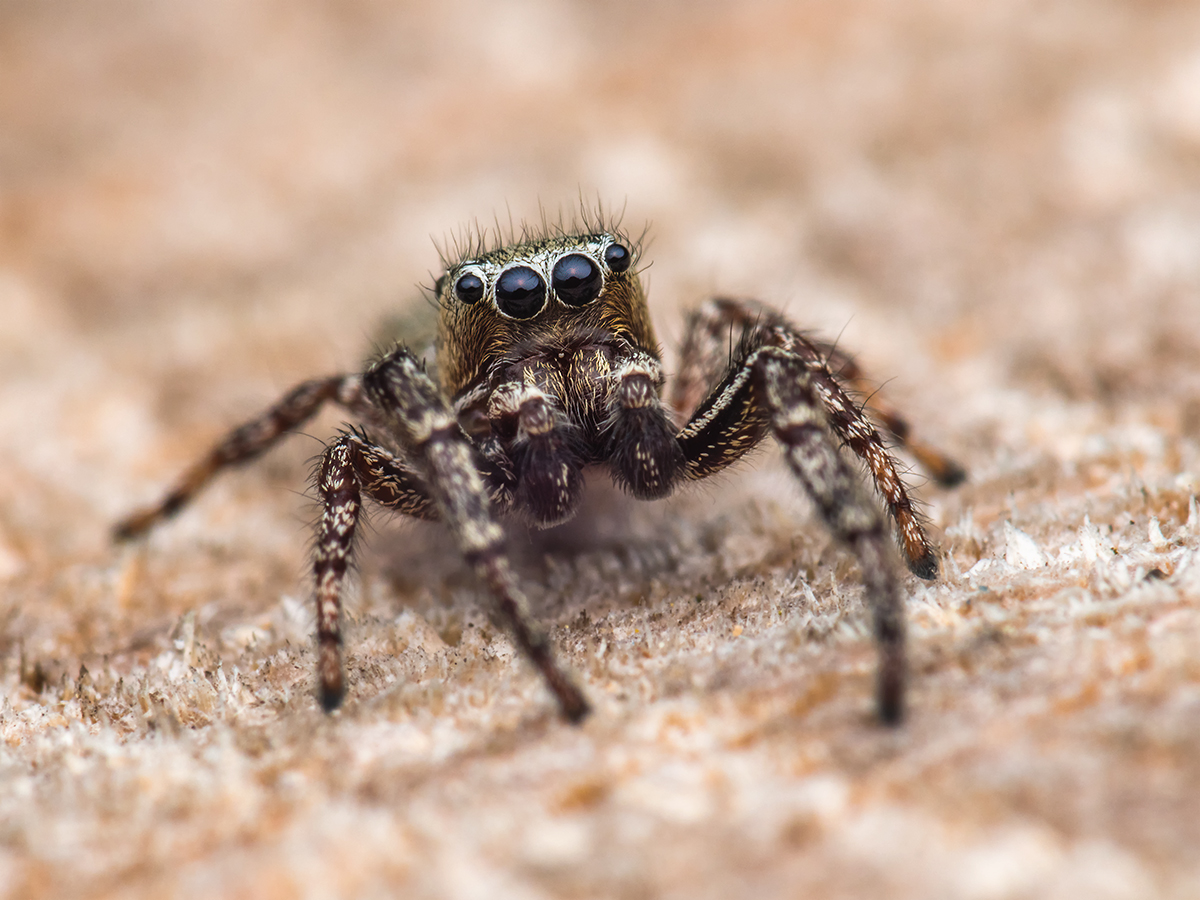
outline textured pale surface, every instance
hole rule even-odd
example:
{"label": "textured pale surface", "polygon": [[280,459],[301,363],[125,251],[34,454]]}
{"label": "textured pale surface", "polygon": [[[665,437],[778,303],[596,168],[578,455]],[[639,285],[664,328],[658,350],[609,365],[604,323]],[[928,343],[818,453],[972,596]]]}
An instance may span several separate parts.
{"label": "textured pale surface", "polygon": [[[1200,383],[1200,7],[1193,2],[762,2],[507,4],[275,3],[13,2],[0,6],[0,894],[11,896],[248,897],[850,896],[1002,898],[1200,896]],[[942,583],[911,581],[912,720],[890,733],[869,719],[873,655],[853,565],[823,537],[772,450],[728,477],[669,503],[638,506],[599,490],[587,519],[534,545],[516,537],[531,595],[597,707],[580,729],[560,725],[542,687],[480,611],[480,594],[438,529],[375,521],[349,632],[351,699],[329,720],[313,701],[306,464],[339,422],[332,413],[254,468],[227,477],[143,547],[117,551],[106,542],[107,525],[157,491],[218,434],[305,376],[357,366],[387,315],[420,308],[412,285],[438,266],[430,241],[477,217],[537,218],[537,205],[572,207],[579,192],[622,206],[631,229],[653,220],[651,291],[659,334],[671,345],[683,307],[712,291],[761,296],[852,349],[927,435],[969,465],[972,482],[953,493],[919,488],[947,559]]]}

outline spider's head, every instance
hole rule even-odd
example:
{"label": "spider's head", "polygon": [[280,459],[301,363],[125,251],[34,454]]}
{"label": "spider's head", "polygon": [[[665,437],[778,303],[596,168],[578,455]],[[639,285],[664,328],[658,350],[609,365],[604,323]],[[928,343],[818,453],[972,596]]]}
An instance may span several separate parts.
{"label": "spider's head", "polygon": [[635,251],[628,240],[616,233],[600,232],[591,234],[542,237],[467,256],[449,265],[435,288],[441,311],[439,326],[438,367],[446,389],[453,397],[498,358],[539,338],[560,338],[579,331],[601,331],[628,339],[637,346],[656,349],[641,282],[635,264]]}

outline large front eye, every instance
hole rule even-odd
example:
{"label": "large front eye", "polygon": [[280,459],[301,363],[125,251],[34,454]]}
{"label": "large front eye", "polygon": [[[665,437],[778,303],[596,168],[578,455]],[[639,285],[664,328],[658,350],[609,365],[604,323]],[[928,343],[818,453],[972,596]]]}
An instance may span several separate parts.
{"label": "large front eye", "polygon": [[581,254],[570,254],[558,260],[551,273],[551,283],[560,300],[570,306],[581,307],[590,303],[598,297],[601,286],[601,277],[599,269],[588,257]]}
{"label": "large front eye", "polygon": [[545,303],[546,291],[543,279],[532,268],[525,266],[515,266],[504,271],[499,277],[496,284],[496,302],[501,312],[513,318],[524,319],[534,316],[542,309]]}
{"label": "large front eye", "polygon": [[474,304],[483,298],[485,289],[484,281],[479,276],[471,271],[460,276],[455,283],[454,291],[457,299],[461,302],[468,305]]}

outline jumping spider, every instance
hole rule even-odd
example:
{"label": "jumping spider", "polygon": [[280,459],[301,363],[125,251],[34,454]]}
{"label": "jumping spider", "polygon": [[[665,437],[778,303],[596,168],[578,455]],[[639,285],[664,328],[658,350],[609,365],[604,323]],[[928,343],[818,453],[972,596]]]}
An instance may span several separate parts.
{"label": "jumping spider", "polygon": [[[509,566],[497,512],[512,512],[543,528],[571,519],[580,504],[586,466],[605,467],[616,484],[641,500],[662,499],[683,484],[719,473],[773,433],[832,534],[857,555],[878,642],[877,702],[880,719],[893,724],[903,717],[906,668],[904,603],[884,516],[839,448],[844,445],[864,462],[894,523],[909,569],[924,580],[936,578],[938,561],[880,433],[848,391],[863,381],[851,358],[831,345],[804,335],[773,310],[745,301],[715,300],[688,318],[677,378],[664,401],[665,376],[636,262],[638,248],[614,228],[596,227],[588,234],[538,234],[491,250],[479,244],[449,264],[433,289],[440,309],[436,378],[405,346],[397,346],[358,374],[339,374],[302,383],[256,418],[235,429],[189,470],[158,504],[137,512],[115,526],[118,540],[139,536],[184,506],[223,468],[255,458],[330,402],[339,404],[362,425],[342,432],[324,451],[315,481],[323,507],[313,557],[316,596],[319,699],[326,711],[337,709],[345,694],[340,625],[340,600],[364,495],[390,511],[447,522],[462,553],[491,591],[500,618],[554,693],[564,718],[576,723],[589,712],[589,704],[568,673],[556,663],[547,634],[530,619],[526,600]],[[907,445],[941,484],[954,484],[964,474],[953,462],[907,438],[907,426],[897,414],[876,408],[874,412],[898,443]]]}

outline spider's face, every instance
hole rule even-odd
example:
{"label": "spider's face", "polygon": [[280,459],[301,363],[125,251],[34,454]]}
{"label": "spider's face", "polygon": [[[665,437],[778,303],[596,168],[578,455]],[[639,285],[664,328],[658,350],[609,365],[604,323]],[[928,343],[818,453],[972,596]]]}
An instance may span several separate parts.
{"label": "spider's face", "polygon": [[439,326],[439,368],[445,388],[452,396],[476,380],[492,362],[536,341],[559,341],[578,333],[599,330],[626,337],[637,346],[656,349],[640,281],[634,266],[635,254],[628,241],[617,234],[604,232],[581,235],[563,235],[526,241],[463,258],[450,266],[436,284],[437,298],[442,310]]}
{"label": "spider's face", "polygon": [[439,299],[466,307],[482,304],[503,319],[525,321],[533,319],[555,306],[579,310],[601,299],[607,281],[618,278],[629,270],[633,259],[631,250],[612,234],[573,236],[506,247],[480,256],[464,259],[449,269],[440,284]]}

